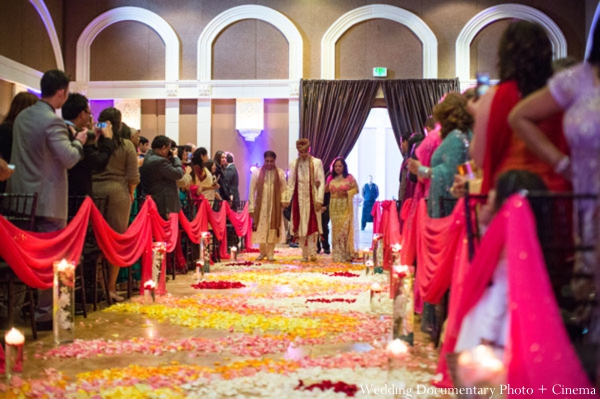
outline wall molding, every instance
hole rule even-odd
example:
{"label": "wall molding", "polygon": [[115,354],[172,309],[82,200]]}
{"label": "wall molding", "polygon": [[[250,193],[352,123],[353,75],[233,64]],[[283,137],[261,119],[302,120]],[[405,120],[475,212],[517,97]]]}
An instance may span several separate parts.
{"label": "wall molding", "polygon": [[480,12],[468,21],[461,31],[456,41],[455,55],[456,57],[456,74],[462,83],[470,80],[470,46],[476,35],[487,26],[495,22],[503,19],[514,18],[539,23],[547,32],[553,47],[555,59],[566,57],[567,53],[567,40],[558,26],[552,19],[542,12],[532,7],[519,4],[503,4],[490,7]]}
{"label": "wall molding", "polygon": [[30,67],[10,59],[4,56],[0,55],[0,75],[1,79],[34,89],[38,91],[40,90],[40,81],[43,73]]}
{"label": "wall molding", "polygon": [[362,22],[373,19],[385,19],[394,21],[404,25],[412,31],[422,43],[423,49],[423,78],[437,78],[438,72],[437,38],[433,32],[429,27],[420,17],[413,13],[399,7],[380,4],[376,4],[360,7],[350,11],[343,15],[334,22],[325,33],[321,42],[321,79],[335,79],[335,67],[336,63],[335,48],[336,43],[345,32],[353,26]]}
{"label": "wall molding", "polygon": [[287,40],[289,47],[289,80],[300,80],[303,76],[303,40],[299,31],[292,21],[280,12],[268,7],[256,5],[241,5],[243,6],[234,7],[223,12],[210,21],[201,34],[198,41],[197,60],[198,67],[197,74],[198,80],[203,81],[212,81],[212,66],[213,44],[218,35],[229,26],[239,21],[249,19],[257,19],[269,23],[279,30]]}
{"label": "wall molding", "polygon": [[43,0],[30,0],[30,2],[34,7],[38,13],[44,24],[50,40],[54,55],[56,64],[56,68],[64,71],[64,62],[60,43],[54,23],[51,15],[48,9]]}
{"label": "wall molding", "polygon": [[157,14],[145,9],[137,7],[120,7],[110,10],[100,15],[87,25],[81,34],[77,42],[76,51],[76,77],[77,81],[90,81],[90,48],[93,41],[99,33],[107,27],[117,22],[130,21],[135,21],[140,22],[148,26],[156,32],[165,44],[165,80],[170,81],[177,81],[179,77],[180,49],[180,42],[174,30],[164,19]]}
{"label": "wall molding", "polygon": [[598,23],[600,23],[600,2],[599,2],[596,8],[593,19],[588,36],[586,43],[586,47],[585,58],[586,60],[590,54],[592,48],[593,42],[594,31]]}

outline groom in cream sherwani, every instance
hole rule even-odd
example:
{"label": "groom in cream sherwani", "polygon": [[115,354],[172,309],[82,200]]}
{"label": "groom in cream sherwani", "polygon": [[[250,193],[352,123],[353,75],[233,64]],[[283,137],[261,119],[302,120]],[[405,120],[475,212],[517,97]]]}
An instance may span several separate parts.
{"label": "groom in cream sherwani", "polygon": [[286,198],[291,198],[292,209],[291,224],[291,235],[298,238],[298,244],[302,251],[302,262],[316,261],[316,246],[317,240],[322,233],[321,218],[321,210],[324,198],[324,186],[325,186],[323,165],[321,160],[312,156],[310,152],[310,141],[306,139],[301,139],[296,142],[299,157],[290,163]]}

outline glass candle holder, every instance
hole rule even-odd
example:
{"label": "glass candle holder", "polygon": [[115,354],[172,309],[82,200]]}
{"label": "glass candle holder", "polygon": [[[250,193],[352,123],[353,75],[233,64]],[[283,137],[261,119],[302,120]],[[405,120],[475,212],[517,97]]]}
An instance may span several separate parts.
{"label": "glass candle holder", "polygon": [[412,266],[400,265],[392,267],[391,276],[391,290],[393,301],[393,338],[397,339],[401,339],[413,346],[414,338],[414,300],[413,283],[414,269]]}
{"label": "glass candle holder", "polygon": [[149,280],[144,283],[144,298],[145,302],[149,304],[155,302],[155,295],[156,285],[155,281],[151,280]]}
{"label": "glass candle holder", "polygon": [[54,272],[53,287],[53,334],[55,344],[69,343],[74,341],[74,313],[75,305],[74,301],[75,263],[64,259],[53,263],[53,268]]}
{"label": "glass candle holder", "polygon": [[7,382],[10,382],[13,376],[20,375],[23,370],[23,351],[25,338],[22,333],[14,328],[12,328],[5,336],[5,341],[6,345],[5,350],[5,374]]}
{"label": "glass candle holder", "polygon": [[210,232],[202,232],[200,239],[200,254],[199,258],[203,261],[203,273],[210,273],[210,257],[208,251],[208,245],[210,236]]}
{"label": "glass candle holder", "polygon": [[201,283],[199,282],[203,281],[204,275],[204,261],[201,259],[200,259],[196,261],[196,269],[195,273],[196,283]]}
{"label": "glass candle holder", "polygon": [[152,280],[156,284],[155,287],[156,292],[160,295],[166,295],[166,257],[167,247],[165,242],[154,242],[152,245],[153,266],[152,269]]}
{"label": "glass candle holder", "polygon": [[383,288],[377,283],[375,283],[371,285],[370,290],[370,305],[371,311],[377,313],[381,310],[382,306],[382,294]]}
{"label": "glass candle holder", "polygon": [[366,275],[372,274],[371,275],[375,274],[374,273],[374,265],[372,261],[371,260],[367,260],[365,269]]}
{"label": "glass candle holder", "polygon": [[236,246],[232,246],[230,250],[231,254],[232,260],[237,261],[237,248]]}

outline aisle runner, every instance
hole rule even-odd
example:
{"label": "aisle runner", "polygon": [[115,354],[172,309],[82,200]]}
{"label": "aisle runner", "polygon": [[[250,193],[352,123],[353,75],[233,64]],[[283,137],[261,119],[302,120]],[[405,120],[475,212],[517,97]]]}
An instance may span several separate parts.
{"label": "aisle runner", "polygon": [[[374,281],[372,276],[365,276],[362,267],[321,263],[301,266],[288,252],[277,254],[281,264],[255,264],[248,266],[216,265],[206,280],[240,282],[248,287],[240,290],[196,290],[193,295],[181,297],[162,297],[152,304],[145,303],[141,297],[108,308],[105,312],[140,314],[151,321],[182,326],[190,329],[190,338],[180,339],[150,338],[147,334],[130,340],[105,339],[97,340],[82,340],[35,355],[40,359],[53,361],[58,369],[62,358],[70,360],[103,358],[102,365],[112,357],[134,356],[136,363],[124,368],[101,369],[80,373],[73,379],[68,379],[56,370],[47,370],[44,378],[15,382],[11,393],[16,397],[84,398],[94,396],[116,398],[211,398],[234,397],[297,398],[364,396],[392,397],[392,388],[403,397],[429,398],[436,359],[435,350],[418,344],[403,366],[388,373],[388,361],[383,349],[390,327],[390,315],[371,313],[369,287]],[[219,356],[211,367],[198,364],[199,359],[208,356]],[[209,329],[220,333],[208,335],[219,338],[200,338],[201,333],[198,329]],[[176,362],[170,359],[176,353],[186,353]],[[189,275],[176,278],[189,280],[190,285],[196,281]],[[376,276],[383,286],[386,282],[384,276]]]}

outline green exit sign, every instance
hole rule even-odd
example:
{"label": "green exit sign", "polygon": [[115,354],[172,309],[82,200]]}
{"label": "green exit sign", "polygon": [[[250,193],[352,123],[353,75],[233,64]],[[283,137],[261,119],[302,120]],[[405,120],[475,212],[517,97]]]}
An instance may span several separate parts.
{"label": "green exit sign", "polygon": [[374,67],[373,70],[373,76],[376,77],[387,77],[387,68],[385,67]]}

